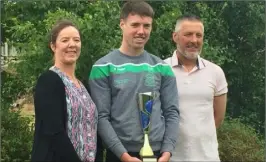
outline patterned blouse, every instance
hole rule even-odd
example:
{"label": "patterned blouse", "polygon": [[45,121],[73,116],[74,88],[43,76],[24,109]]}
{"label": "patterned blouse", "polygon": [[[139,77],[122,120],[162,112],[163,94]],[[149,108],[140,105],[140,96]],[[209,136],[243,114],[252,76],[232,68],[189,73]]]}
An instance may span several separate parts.
{"label": "patterned blouse", "polygon": [[49,69],[55,72],[60,76],[63,81],[65,85],[66,98],[67,104],[67,132],[70,139],[78,155],[83,162],[94,162],[96,154],[97,131],[97,127],[98,115],[96,107],[89,94],[83,84],[79,81],[80,87],[78,87],[70,80],[68,76],[63,73],[59,68],[54,66]]}

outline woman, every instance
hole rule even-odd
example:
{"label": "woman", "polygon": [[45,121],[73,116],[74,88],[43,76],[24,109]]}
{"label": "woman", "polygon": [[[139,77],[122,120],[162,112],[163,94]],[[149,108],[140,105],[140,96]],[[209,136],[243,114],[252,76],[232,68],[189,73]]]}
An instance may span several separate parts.
{"label": "woman", "polygon": [[74,162],[79,161],[94,162],[96,150],[97,130],[97,111],[95,105],[92,100],[84,85],[76,78],[75,73],[76,62],[80,55],[81,43],[80,33],[76,26],[70,21],[63,20],[58,22],[51,31],[50,47],[54,55],[54,65],[39,77],[37,83],[34,96],[35,114],[35,128],[34,141],[32,153],[32,161],[69,161]]}

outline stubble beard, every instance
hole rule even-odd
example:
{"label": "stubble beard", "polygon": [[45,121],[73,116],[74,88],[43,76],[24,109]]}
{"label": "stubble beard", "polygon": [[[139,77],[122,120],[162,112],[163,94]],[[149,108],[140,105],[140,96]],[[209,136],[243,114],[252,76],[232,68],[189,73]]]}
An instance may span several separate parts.
{"label": "stubble beard", "polygon": [[179,44],[175,45],[177,46],[176,50],[178,50],[176,51],[187,59],[190,60],[196,60],[201,53],[202,49],[199,51],[191,53],[191,52],[184,51],[182,52]]}

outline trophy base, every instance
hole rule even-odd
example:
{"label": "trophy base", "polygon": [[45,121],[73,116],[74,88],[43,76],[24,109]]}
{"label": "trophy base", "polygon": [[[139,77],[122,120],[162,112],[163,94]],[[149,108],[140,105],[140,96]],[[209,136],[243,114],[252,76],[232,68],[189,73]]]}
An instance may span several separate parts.
{"label": "trophy base", "polygon": [[149,156],[145,157],[141,157],[142,162],[157,162],[157,158],[154,156]]}

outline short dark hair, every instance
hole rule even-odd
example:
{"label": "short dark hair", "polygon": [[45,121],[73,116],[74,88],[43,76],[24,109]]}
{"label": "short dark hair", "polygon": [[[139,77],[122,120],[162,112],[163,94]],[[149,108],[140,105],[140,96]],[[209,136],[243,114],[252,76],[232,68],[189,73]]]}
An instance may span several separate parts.
{"label": "short dark hair", "polygon": [[154,17],[154,13],[153,9],[147,2],[138,0],[131,0],[133,1],[129,1],[124,4],[121,11],[120,18],[121,19],[125,19],[127,18],[129,14],[136,14],[141,16],[145,16],[153,18]]}
{"label": "short dark hair", "polygon": [[78,28],[72,21],[64,19],[61,20],[58,20],[52,28],[50,32],[50,40],[49,42],[53,44],[55,44],[57,38],[59,33],[60,33],[60,31],[67,27],[71,26],[77,29],[80,35],[80,32]]}
{"label": "short dark hair", "polygon": [[185,20],[194,21],[198,21],[203,23],[203,22],[200,17],[192,14],[186,14],[179,16],[177,19],[175,27],[175,31],[176,31],[180,30],[178,29],[180,25],[180,21],[181,22]]}

